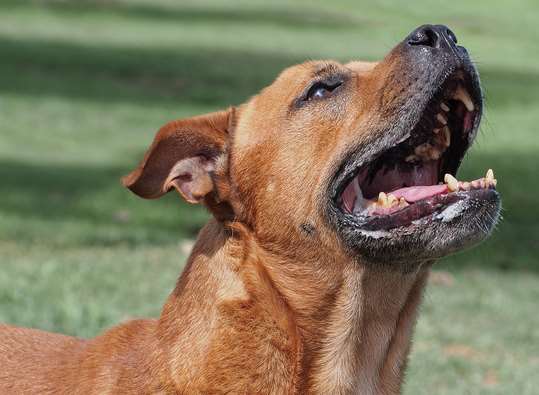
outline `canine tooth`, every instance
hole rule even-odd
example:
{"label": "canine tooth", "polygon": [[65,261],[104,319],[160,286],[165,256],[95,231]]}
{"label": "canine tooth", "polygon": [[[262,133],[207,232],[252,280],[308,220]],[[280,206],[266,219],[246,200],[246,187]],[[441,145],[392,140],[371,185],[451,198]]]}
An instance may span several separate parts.
{"label": "canine tooth", "polygon": [[386,207],[388,204],[388,200],[387,196],[384,192],[380,192],[378,198],[378,204],[382,206],[382,207]]}
{"label": "canine tooth", "polygon": [[464,182],[462,183],[461,184],[461,189],[463,189],[467,191],[469,191],[471,188],[471,184],[468,182]]}
{"label": "canine tooth", "polygon": [[444,177],[444,180],[447,185],[448,185],[448,189],[452,192],[454,192],[458,190],[459,189],[458,184],[458,180],[450,174],[448,173],[446,173]]}
{"label": "canine tooth", "polygon": [[494,177],[494,173],[492,169],[488,169],[486,173],[486,175],[484,179],[486,184],[485,188],[486,187],[496,187],[497,181]]}
{"label": "canine tooth", "polygon": [[449,112],[450,110],[450,109],[446,104],[442,102],[440,105],[440,106],[445,112]]}
{"label": "canine tooth", "polygon": [[497,180],[493,178],[489,178],[487,177],[483,179],[484,181],[484,186],[482,186],[483,188],[496,187],[497,183]]}
{"label": "canine tooth", "polygon": [[449,147],[451,142],[451,133],[448,127],[446,125],[443,129],[444,136],[445,140],[444,143],[445,147]]}
{"label": "canine tooth", "polygon": [[441,123],[444,125],[448,124],[447,123],[447,120],[443,114],[439,113],[436,115],[436,119]]}
{"label": "canine tooth", "polygon": [[474,105],[467,91],[460,86],[459,85],[453,96],[456,99],[461,101],[465,106],[468,111],[471,112],[475,109]]}

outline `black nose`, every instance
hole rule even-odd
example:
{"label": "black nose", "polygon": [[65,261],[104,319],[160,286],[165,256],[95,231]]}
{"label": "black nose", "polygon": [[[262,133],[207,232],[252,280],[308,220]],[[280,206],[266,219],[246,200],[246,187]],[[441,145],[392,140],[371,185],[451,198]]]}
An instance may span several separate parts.
{"label": "black nose", "polygon": [[457,44],[457,39],[454,33],[445,25],[422,25],[412,32],[407,39],[407,43],[412,46],[422,46],[435,48],[448,47],[453,47]]}

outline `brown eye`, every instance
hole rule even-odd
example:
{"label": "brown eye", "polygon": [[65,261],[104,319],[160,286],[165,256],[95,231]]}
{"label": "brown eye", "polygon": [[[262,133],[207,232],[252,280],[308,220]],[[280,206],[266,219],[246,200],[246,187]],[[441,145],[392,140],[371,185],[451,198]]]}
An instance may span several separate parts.
{"label": "brown eye", "polygon": [[324,99],[330,96],[336,88],[340,86],[343,83],[341,82],[330,84],[323,82],[316,82],[309,90],[305,98],[306,101],[320,99]]}

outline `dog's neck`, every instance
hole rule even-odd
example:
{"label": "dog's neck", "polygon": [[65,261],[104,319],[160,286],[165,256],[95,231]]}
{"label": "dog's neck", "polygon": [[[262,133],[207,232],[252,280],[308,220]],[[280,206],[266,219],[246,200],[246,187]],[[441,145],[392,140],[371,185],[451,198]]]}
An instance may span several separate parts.
{"label": "dog's neck", "polygon": [[[171,375],[176,371],[195,373],[203,369],[206,374],[213,369],[208,365],[213,349],[231,350],[242,358],[251,358],[251,366],[257,364],[252,345],[272,338],[270,331],[275,331],[277,339],[286,339],[277,345],[275,339],[261,346],[269,353],[264,358],[268,368],[272,363],[284,365],[279,369],[272,365],[271,372],[281,371],[283,383],[293,383],[294,388],[282,387],[288,392],[391,394],[399,392],[418,306],[428,271],[419,269],[411,273],[371,268],[352,262],[289,262],[266,252],[251,238],[238,242],[242,237],[229,237],[218,223],[212,222],[201,232],[201,238],[210,237],[221,242],[211,251],[200,250],[196,245],[189,264],[164,308],[160,321],[159,337],[168,339],[169,349],[181,349],[183,344],[190,344],[190,350],[199,349],[187,359],[174,355],[168,350]],[[183,386],[197,378],[184,376],[174,378],[176,386]],[[197,303],[197,317],[191,317],[192,303]],[[279,378],[270,376],[268,382],[278,382]],[[204,289],[204,297],[200,298],[200,286]],[[263,377],[267,372],[259,371],[257,377]],[[219,357],[233,360],[235,355]],[[231,331],[235,334],[233,339],[227,338]],[[234,346],[218,342],[234,342]],[[257,333],[258,328],[268,333]]]}
{"label": "dog's neck", "polygon": [[379,271],[367,268],[351,267],[339,290],[329,316],[324,318],[321,323],[323,341],[318,351],[318,357],[312,367],[312,383],[319,393],[398,394],[400,390],[410,346],[410,342],[416,317],[417,307],[419,303],[427,274],[425,270],[405,274],[395,271]]}
{"label": "dog's neck", "polygon": [[381,268],[373,265],[366,265],[346,259],[336,260],[327,258],[320,261],[302,262],[282,262],[269,259],[265,262],[276,289],[287,300],[301,334],[303,351],[302,368],[306,379],[305,386],[317,393],[399,394],[409,350],[417,310],[428,273],[427,269],[416,266],[416,270],[404,272],[387,266]]}

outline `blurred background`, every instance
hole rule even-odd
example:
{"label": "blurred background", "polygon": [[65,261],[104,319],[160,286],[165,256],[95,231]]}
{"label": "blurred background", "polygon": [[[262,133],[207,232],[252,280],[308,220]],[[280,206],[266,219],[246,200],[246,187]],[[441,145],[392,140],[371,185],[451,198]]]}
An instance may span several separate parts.
{"label": "blurred background", "polygon": [[444,23],[452,28],[478,64],[486,96],[486,113],[480,135],[460,173],[461,178],[477,178],[493,167],[504,201],[503,221],[490,240],[475,249],[443,260],[437,265],[427,290],[415,337],[405,389],[405,394],[537,394],[539,377],[539,211],[537,206],[539,147],[539,4],[534,0],[474,2],[463,0],[437,2],[332,0],[302,1],[205,0],[197,1],[145,0],[44,1],[0,0],[0,321],[81,336],[92,336],[118,321],[140,316],[158,316],[160,308],[175,283],[194,238],[208,216],[202,208],[185,204],[173,193],[157,201],[142,201],[120,186],[119,179],[136,165],[158,128],[165,122],[238,104],[273,80],[284,67],[313,58],[378,60],[415,27],[424,23]]}

